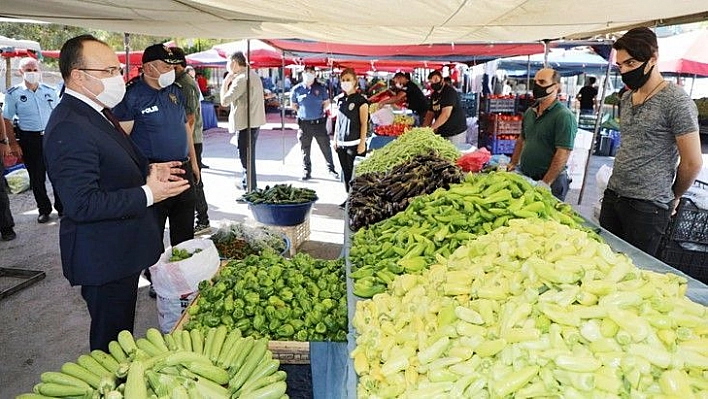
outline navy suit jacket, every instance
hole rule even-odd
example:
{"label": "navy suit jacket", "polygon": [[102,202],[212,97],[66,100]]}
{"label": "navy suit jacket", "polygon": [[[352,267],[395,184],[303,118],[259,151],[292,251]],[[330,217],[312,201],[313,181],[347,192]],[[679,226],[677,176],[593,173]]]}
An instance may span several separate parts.
{"label": "navy suit jacket", "polygon": [[53,185],[64,205],[64,214],[60,224],[60,249],[64,275],[72,285],[101,285],[136,273],[154,264],[160,256],[162,249],[162,236],[152,207],[146,207],[146,196],[141,186],[145,184],[148,168],[148,161],[134,145],[130,139],[126,139],[104,116],[79,99],[66,93],[51,115],[44,135],[44,152],[48,174]]}

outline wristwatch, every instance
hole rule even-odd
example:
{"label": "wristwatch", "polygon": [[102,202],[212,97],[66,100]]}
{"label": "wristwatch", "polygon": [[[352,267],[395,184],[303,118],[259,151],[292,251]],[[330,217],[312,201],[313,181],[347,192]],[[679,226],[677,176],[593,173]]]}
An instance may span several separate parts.
{"label": "wristwatch", "polygon": [[8,138],[2,138],[4,139],[0,139],[0,144],[9,145],[9,141]]}

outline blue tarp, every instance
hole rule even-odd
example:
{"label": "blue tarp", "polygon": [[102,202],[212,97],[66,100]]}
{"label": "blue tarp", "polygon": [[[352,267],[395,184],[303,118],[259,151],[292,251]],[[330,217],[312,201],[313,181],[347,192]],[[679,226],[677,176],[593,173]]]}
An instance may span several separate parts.
{"label": "blue tarp", "polygon": [[[583,73],[598,74],[604,74],[608,65],[608,61],[596,54],[584,51],[570,50],[565,51],[561,50],[551,50],[548,55],[548,67],[555,69],[563,76],[570,76]],[[540,69],[544,67],[544,54],[535,54],[530,56],[521,56],[498,59],[497,64],[498,68],[509,71],[509,76],[525,76],[527,69],[530,63],[531,76]]]}

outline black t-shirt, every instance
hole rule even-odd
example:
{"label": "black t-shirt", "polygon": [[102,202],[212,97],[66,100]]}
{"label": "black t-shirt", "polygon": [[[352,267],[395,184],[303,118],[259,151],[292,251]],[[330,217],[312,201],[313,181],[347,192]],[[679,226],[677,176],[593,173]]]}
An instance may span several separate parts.
{"label": "black t-shirt", "polygon": [[406,93],[406,99],[408,103],[408,108],[412,110],[420,116],[421,118],[424,117],[428,109],[428,101],[423,93],[419,87],[413,82],[409,80],[407,84],[402,88]]}
{"label": "black t-shirt", "polygon": [[440,115],[443,107],[452,106],[452,113],[446,122],[438,128],[437,132],[440,136],[447,137],[456,135],[465,132],[467,129],[465,114],[462,108],[459,96],[457,92],[452,86],[445,84],[440,92],[433,91],[430,100],[430,109],[434,114],[436,120]]}
{"label": "black t-shirt", "polygon": [[[337,100],[338,111],[334,133],[335,140],[345,146],[353,146],[357,145],[360,138],[361,124],[360,113],[360,107],[367,102],[366,98],[359,93],[354,93],[350,95],[344,95]],[[352,142],[357,141],[356,144]]]}
{"label": "black t-shirt", "polygon": [[580,99],[579,98],[580,104],[580,109],[594,109],[594,98],[597,96],[598,92],[597,88],[590,86],[585,86],[580,89],[579,93]]}

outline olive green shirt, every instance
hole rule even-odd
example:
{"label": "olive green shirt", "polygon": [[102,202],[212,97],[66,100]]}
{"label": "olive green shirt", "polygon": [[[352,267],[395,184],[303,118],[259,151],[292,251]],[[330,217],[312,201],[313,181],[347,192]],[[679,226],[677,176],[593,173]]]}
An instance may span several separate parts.
{"label": "olive green shirt", "polygon": [[538,117],[534,108],[529,108],[523,116],[521,137],[524,141],[520,159],[520,169],[523,174],[537,180],[542,179],[548,169],[557,148],[573,149],[574,142],[577,131],[577,122],[575,117],[567,107],[557,100]]}
{"label": "olive green shirt", "polygon": [[184,98],[185,112],[188,117],[191,113],[195,116],[195,120],[193,134],[193,139],[195,144],[203,143],[203,122],[201,112],[200,92],[196,82],[188,73],[184,72],[177,76],[175,83],[180,89]]}

